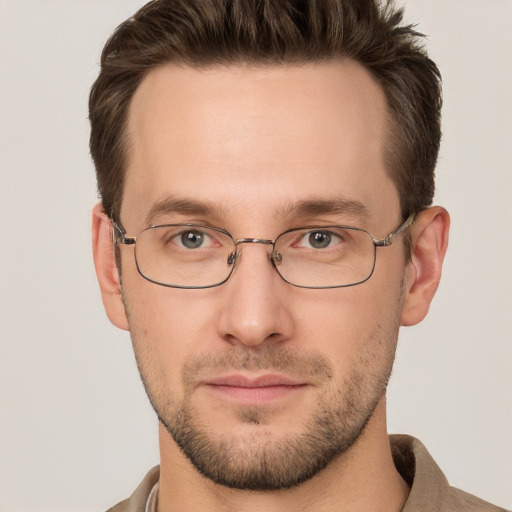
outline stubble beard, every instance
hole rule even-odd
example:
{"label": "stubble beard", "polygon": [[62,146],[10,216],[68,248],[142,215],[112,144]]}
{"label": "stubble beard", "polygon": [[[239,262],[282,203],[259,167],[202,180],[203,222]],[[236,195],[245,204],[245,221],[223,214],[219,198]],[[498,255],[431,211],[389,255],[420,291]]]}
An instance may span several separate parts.
{"label": "stubble beard", "polygon": [[[280,345],[265,345],[257,352],[249,351],[242,347],[233,347],[215,357],[195,357],[184,366],[182,378],[185,397],[180,401],[174,400],[163,379],[155,378],[155,369],[158,365],[155,355],[148,348],[149,344],[131,328],[131,334],[139,372],[153,409],[182,452],[200,473],[217,484],[239,490],[266,491],[292,488],[312,478],[356,443],[372,416],[379,401],[385,395],[394,360],[399,328],[399,313],[402,303],[405,282],[403,278],[395,318],[388,319],[385,326],[377,323],[373,332],[362,344],[351,372],[337,389],[326,386],[333,379],[333,371],[328,359],[317,353],[300,354]],[[229,431],[219,434],[212,432],[205,418],[195,409],[193,402],[193,377],[206,368],[222,370],[263,370],[301,376],[314,375],[326,384],[316,401],[317,405],[311,412],[300,433],[294,433],[286,438],[273,436],[271,425],[267,429],[265,412],[257,406],[239,406],[235,411],[237,421],[255,426],[249,434],[237,435]],[[124,296],[126,312],[130,316]]]}
{"label": "stubble beard", "polygon": [[[204,367],[239,369],[264,369],[295,374],[307,367],[318,376],[320,370],[327,385],[332,379],[331,365],[318,354],[298,355],[285,347],[269,345],[258,352],[248,352],[235,346],[214,360],[199,358],[185,367],[183,374],[185,394],[181,401],[172,400],[162,382],[156,383],[147,378],[151,373],[147,355],[143,357],[136,347],[137,362],[143,383],[155,412],[183,453],[200,473],[218,484],[235,489],[265,491],[292,488],[311,478],[351,447],[362,434],[380,399],[384,396],[391,371],[394,353],[385,364],[380,360],[381,368],[374,368],[378,357],[375,353],[362,353],[353,372],[338,389],[334,390],[326,385],[316,400],[317,406],[310,413],[301,430],[286,437],[273,435],[271,421],[267,422],[265,410],[257,406],[240,406],[234,409],[237,421],[252,427],[242,435],[228,431],[220,434],[212,432],[205,417],[200,415],[194,405],[194,392],[186,386],[187,376]],[[391,340],[373,340],[377,345],[391,343]],[[134,338],[134,348],[138,344]]]}
{"label": "stubble beard", "polygon": [[[255,425],[250,434],[238,435],[229,432],[221,436],[212,434],[206,425],[201,423],[196,412],[189,402],[184,401],[179,409],[169,417],[158,416],[182,451],[199,472],[216,483],[227,487],[244,490],[265,491],[292,488],[310,479],[352,446],[362,433],[382,393],[362,411],[356,397],[338,394],[339,403],[354,404],[335,408],[327,406],[323,397],[319,397],[320,404],[300,432],[286,438],[274,436],[266,424],[263,413],[255,407],[242,407],[235,411],[237,420],[241,423]],[[356,411],[357,406],[359,415],[348,411]]]}

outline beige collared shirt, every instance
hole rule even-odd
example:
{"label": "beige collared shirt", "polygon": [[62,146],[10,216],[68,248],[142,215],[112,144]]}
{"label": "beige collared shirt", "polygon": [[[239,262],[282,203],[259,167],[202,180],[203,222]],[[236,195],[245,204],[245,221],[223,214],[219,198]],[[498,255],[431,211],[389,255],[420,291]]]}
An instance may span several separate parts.
{"label": "beige collared shirt", "polygon": [[[422,443],[413,437],[402,435],[390,435],[390,442],[395,464],[402,477],[410,484],[411,490],[402,512],[507,512],[502,508],[494,506],[460,490],[450,486],[446,478]],[[130,498],[111,508],[106,512],[157,512],[159,468],[158,466],[150,471]]]}

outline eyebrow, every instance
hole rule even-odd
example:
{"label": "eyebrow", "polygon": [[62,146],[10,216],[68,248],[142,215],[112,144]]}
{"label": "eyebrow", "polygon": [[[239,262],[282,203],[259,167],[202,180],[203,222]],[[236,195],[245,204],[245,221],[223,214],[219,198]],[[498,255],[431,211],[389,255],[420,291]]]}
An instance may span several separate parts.
{"label": "eyebrow", "polygon": [[[368,209],[359,201],[344,198],[318,199],[313,198],[296,202],[292,202],[277,210],[276,216],[279,220],[284,221],[294,218],[314,217],[327,214],[342,215],[347,215],[367,220],[369,216]],[[230,216],[229,212],[225,209],[212,202],[170,196],[155,203],[150,209],[146,217],[145,225],[152,224],[154,218],[163,215],[175,214],[189,216],[214,217],[218,219],[224,219]]]}
{"label": "eyebrow", "polygon": [[155,203],[150,209],[145,220],[146,225],[151,224],[154,218],[160,215],[179,214],[184,215],[213,216],[218,217],[222,216],[219,207],[213,203],[184,198],[178,198],[171,196]]}
{"label": "eyebrow", "polygon": [[288,204],[277,212],[277,217],[281,219],[287,219],[295,217],[306,217],[317,216],[327,214],[348,215],[366,220],[369,218],[369,211],[361,202],[345,198],[333,198],[331,199],[310,199]]}

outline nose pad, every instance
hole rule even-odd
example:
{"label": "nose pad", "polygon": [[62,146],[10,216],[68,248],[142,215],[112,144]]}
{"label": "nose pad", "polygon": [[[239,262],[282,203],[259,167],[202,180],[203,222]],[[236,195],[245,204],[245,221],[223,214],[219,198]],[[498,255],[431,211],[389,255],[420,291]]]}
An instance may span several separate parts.
{"label": "nose pad", "polygon": [[[229,254],[227,258],[227,266],[234,266],[240,262],[241,256],[241,251],[237,250]],[[282,261],[282,253],[274,251],[269,254],[269,259],[275,268],[280,265]]]}
{"label": "nose pad", "polygon": [[241,253],[237,248],[236,250],[229,254],[227,258],[227,265],[230,266],[234,266],[238,264],[241,258]]}
{"label": "nose pad", "polygon": [[[232,252],[228,254],[226,262],[228,267],[233,267],[230,272],[233,272],[234,268],[239,264],[242,258],[242,251],[238,248]],[[277,268],[281,263],[283,257],[281,253],[277,251],[272,251],[268,253],[268,258],[270,262],[280,275],[279,269],[278,271]],[[240,239],[239,243],[255,243],[272,244],[271,240],[257,239]]]}
{"label": "nose pad", "polygon": [[279,266],[281,264],[282,260],[282,255],[280,252],[274,251],[270,254],[270,259],[275,267]]}

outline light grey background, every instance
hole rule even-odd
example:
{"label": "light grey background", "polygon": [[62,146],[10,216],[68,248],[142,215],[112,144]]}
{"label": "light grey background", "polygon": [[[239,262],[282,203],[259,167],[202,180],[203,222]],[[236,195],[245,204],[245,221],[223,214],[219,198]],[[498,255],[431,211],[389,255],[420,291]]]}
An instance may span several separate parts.
{"label": "light grey background", "polygon": [[[156,421],[139,382],[128,335],[113,328],[104,315],[94,275],[90,246],[90,210],[96,198],[93,170],[88,153],[87,91],[97,73],[100,50],[111,30],[144,2],[135,0],[0,0],[0,339],[0,512],[101,511],[130,494],[145,472],[158,461]],[[398,358],[389,393],[389,423],[391,432],[407,432],[422,439],[454,485],[512,509],[512,208],[510,199],[512,191],[512,0],[407,0],[407,16],[430,36],[429,47],[445,78],[444,143],[439,163],[437,203],[446,206],[452,214],[452,235],[443,281],[427,320],[422,325],[402,331]]]}

